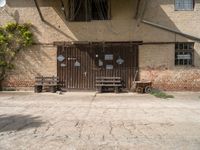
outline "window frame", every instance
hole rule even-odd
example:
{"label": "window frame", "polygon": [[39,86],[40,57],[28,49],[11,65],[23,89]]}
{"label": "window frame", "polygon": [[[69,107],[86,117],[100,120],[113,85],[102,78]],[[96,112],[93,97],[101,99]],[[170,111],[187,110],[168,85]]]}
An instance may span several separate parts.
{"label": "window frame", "polygon": [[[194,42],[177,42],[176,44],[175,42],[175,47],[174,64],[176,67],[180,67],[183,66],[181,67],[190,66],[194,66]],[[177,53],[183,53],[182,55],[184,55],[184,53],[192,53],[191,54],[191,63],[190,65],[187,61],[187,64],[184,64],[184,61],[183,64],[177,63],[177,61],[176,57]],[[189,61],[189,59],[181,59],[178,61],[183,60],[183,61],[185,60]],[[183,44],[183,48],[180,48],[180,44]],[[184,47],[187,43],[187,47],[189,48],[184,48]],[[192,46],[192,48],[189,47]],[[178,44],[178,49],[177,47]]]}
{"label": "window frame", "polygon": [[193,4],[193,5],[192,9],[185,9],[187,8],[181,9],[177,9],[176,4],[176,0],[174,0],[174,10],[177,11],[194,11],[195,7],[195,2],[197,1],[193,0],[192,0]]}

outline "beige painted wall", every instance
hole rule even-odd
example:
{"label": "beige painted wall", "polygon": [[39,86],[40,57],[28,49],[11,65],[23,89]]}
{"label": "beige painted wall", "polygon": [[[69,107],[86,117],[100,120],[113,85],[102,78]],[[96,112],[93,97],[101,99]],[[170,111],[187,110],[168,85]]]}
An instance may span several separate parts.
{"label": "beige painted wall", "polygon": [[[41,22],[38,13],[32,0],[18,0],[16,1],[8,0],[8,5],[5,9],[11,14],[16,12],[14,11],[18,11],[19,15],[19,22],[30,22],[37,27],[37,40],[40,42],[52,42],[57,40],[68,41],[72,41],[76,40],[83,41],[126,41],[133,40],[135,41],[142,40],[146,42],[171,41],[179,41],[174,34],[164,31],[158,29],[147,25],[141,24],[140,23],[138,28],[138,22],[134,19],[136,8],[136,0],[111,0],[112,6],[112,20],[106,21],[77,22],[70,22],[66,21],[63,14],[61,10],[61,6],[58,0],[39,0],[40,6],[45,19],[48,23]],[[174,0],[149,0],[149,2],[144,18],[151,21],[165,25],[177,30],[200,37],[199,29],[197,25],[200,23],[200,12],[198,11],[200,8],[200,0],[198,0],[194,11],[174,11]],[[12,21],[15,19],[4,12],[1,16],[1,20],[0,24],[4,24],[8,21]]]}
{"label": "beige painted wall", "polygon": [[34,83],[34,78],[37,76],[56,76],[57,72],[56,48],[51,46],[32,46],[31,48],[21,52],[17,57],[15,61],[15,70],[9,72],[9,75],[7,79],[6,86],[13,87],[29,87],[33,85]]}
{"label": "beige painted wall", "polygon": [[[108,21],[75,22],[70,22],[66,21],[60,8],[61,6],[58,0],[38,0],[46,22],[42,22],[39,17],[37,10],[32,0],[7,0],[8,4],[5,9],[7,9],[0,14],[0,25],[4,25],[8,22],[12,22],[16,20],[20,22],[31,22],[35,27],[34,31],[35,37],[35,41],[39,43],[51,43],[55,41],[132,41],[155,42],[163,42],[192,41],[178,35],[137,22],[134,18],[136,7],[136,0],[111,0],[112,4],[112,19]],[[7,81],[6,84],[12,86],[27,86],[32,84],[33,80],[36,75],[56,75],[56,47],[50,46],[41,46],[34,46],[17,58],[16,63],[16,69],[12,72]],[[200,65],[200,45],[197,41],[195,44],[195,67],[183,67],[179,68],[174,66],[174,44],[162,45],[146,45],[140,46],[139,62],[141,71],[141,79],[149,79],[155,81],[163,74],[163,70],[172,72],[169,77],[184,71],[181,70],[194,70],[198,72]],[[174,0],[150,0],[144,17],[147,20],[167,26],[174,29],[200,38],[200,0],[196,0],[195,11],[174,11]],[[157,70],[157,76],[151,79],[148,75],[149,71],[148,69]],[[21,82],[25,80],[28,82]]]}

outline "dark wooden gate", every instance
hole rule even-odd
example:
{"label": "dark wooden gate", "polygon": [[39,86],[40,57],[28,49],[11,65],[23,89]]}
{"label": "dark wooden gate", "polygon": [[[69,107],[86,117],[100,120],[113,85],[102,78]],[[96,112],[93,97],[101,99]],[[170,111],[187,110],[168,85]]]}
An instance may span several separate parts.
{"label": "dark wooden gate", "polygon": [[78,89],[91,90],[95,89],[95,81],[96,77],[101,76],[118,77],[122,77],[123,80],[127,89],[130,89],[136,73],[138,69],[138,45],[130,44],[126,43],[120,44],[121,43],[115,44],[104,44],[95,43],[91,44],[79,45],[78,44],[71,46],[58,46],[58,50],[57,54],[58,58],[57,69],[58,76],[63,87],[69,89]]}

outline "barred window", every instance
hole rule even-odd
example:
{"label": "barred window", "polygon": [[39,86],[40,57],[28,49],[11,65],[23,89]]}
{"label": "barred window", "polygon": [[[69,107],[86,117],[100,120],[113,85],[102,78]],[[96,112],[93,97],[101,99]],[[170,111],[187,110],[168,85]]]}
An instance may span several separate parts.
{"label": "barred window", "polygon": [[175,0],[175,10],[193,10],[194,8],[194,6],[195,0]]}
{"label": "barred window", "polygon": [[110,11],[111,7],[110,4],[110,0],[69,0],[69,20],[72,21],[82,21],[99,20],[106,20],[110,19]]}
{"label": "barred window", "polygon": [[92,0],[91,2],[92,6],[91,4],[92,10],[92,20],[108,20],[108,0]]}
{"label": "barred window", "polygon": [[69,20],[72,21],[87,21],[89,17],[88,14],[89,16],[89,11],[87,7],[87,0],[69,0]]}
{"label": "barred window", "polygon": [[194,52],[194,43],[176,43],[175,46],[175,65],[178,66],[186,66],[190,65],[189,66],[193,65],[193,63],[194,59],[193,61],[194,56],[193,58]]}

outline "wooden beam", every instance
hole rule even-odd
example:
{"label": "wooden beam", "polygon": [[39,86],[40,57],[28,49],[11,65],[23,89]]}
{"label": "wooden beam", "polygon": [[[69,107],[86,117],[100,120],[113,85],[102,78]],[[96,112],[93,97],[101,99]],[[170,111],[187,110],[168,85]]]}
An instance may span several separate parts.
{"label": "wooden beam", "polygon": [[143,42],[142,45],[164,45],[171,44],[175,44],[177,42]]}
{"label": "wooden beam", "polygon": [[66,46],[79,45],[101,45],[105,44],[106,46],[109,45],[141,45],[144,43],[141,41],[114,41],[106,42],[98,41],[100,42],[92,41],[73,41],[69,42],[63,41],[56,41],[52,44],[55,46],[64,46],[62,45]]}
{"label": "wooden beam", "polygon": [[42,21],[45,21],[40,8],[37,0],[34,0],[34,2],[38,11],[40,17]]}

